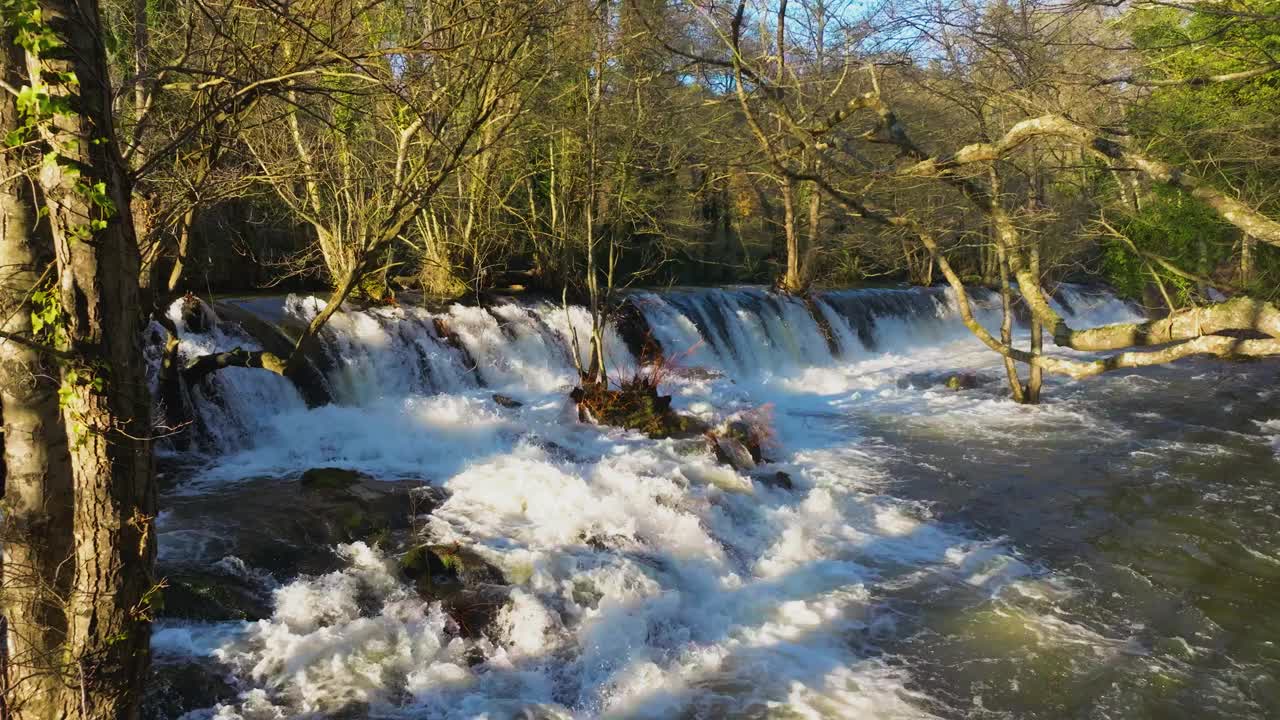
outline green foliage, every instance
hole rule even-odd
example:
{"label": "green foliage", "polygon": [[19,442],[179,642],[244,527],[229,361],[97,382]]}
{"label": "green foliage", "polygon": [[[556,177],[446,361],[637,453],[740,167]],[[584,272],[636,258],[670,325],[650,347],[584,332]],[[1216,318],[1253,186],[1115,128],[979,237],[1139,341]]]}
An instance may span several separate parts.
{"label": "green foliage", "polygon": [[66,319],[57,288],[47,284],[31,293],[32,309],[30,316],[32,332],[37,341],[56,347],[64,347],[66,343]]}
{"label": "green foliage", "polygon": [[[1226,82],[1193,82],[1200,78],[1268,67],[1280,53],[1280,0],[1241,0],[1228,14],[1207,10],[1149,6],[1133,8],[1122,20],[1142,58],[1144,78],[1179,82],[1151,87],[1129,111],[1128,123],[1137,141],[1162,158],[1194,171],[1221,190],[1274,217],[1280,210],[1280,195],[1275,191],[1280,159],[1273,149],[1280,134],[1280,73],[1270,72]],[[1170,193],[1158,193],[1143,210],[1128,220],[1120,230],[1143,251],[1165,257],[1181,269],[1209,275],[1240,246],[1240,234],[1216,219],[1208,209],[1188,198],[1180,200]],[[1105,244],[1104,269],[1110,280],[1125,293],[1136,297],[1152,279],[1146,264],[1118,239]],[[1259,297],[1275,297],[1277,261],[1275,250],[1258,244],[1255,250],[1253,277],[1240,289]],[[1195,283],[1159,268],[1160,276],[1176,302],[1186,302],[1195,295]],[[1199,243],[1202,239],[1208,247],[1207,257],[1201,257]]]}
{"label": "green foliage", "polygon": [[[1146,201],[1142,210],[1133,214],[1116,228],[1141,251],[1162,257],[1185,271],[1206,274],[1229,255],[1236,232],[1233,227],[1221,220],[1213,210],[1197,200],[1173,190],[1156,189]],[[1124,295],[1140,299],[1143,291],[1153,280],[1149,266],[1154,268],[1176,302],[1188,303],[1195,299],[1196,288],[1194,283],[1136,255],[1124,240],[1110,237],[1104,244],[1103,271],[1108,281]]]}
{"label": "green foliage", "polygon": [[60,46],[60,42],[49,26],[44,21],[37,0],[0,0],[0,19],[15,30],[15,43],[29,52],[38,55]]}
{"label": "green foliage", "polygon": [[[1174,84],[1156,87],[1133,109],[1129,119],[1134,132],[1167,159],[1179,164],[1199,165],[1224,191],[1239,192],[1241,188],[1273,186],[1278,164],[1258,149],[1270,144],[1280,128],[1280,73],[1270,72],[1251,78],[1226,82]],[[1280,17],[1280,0],[1247,0],[1239,5],[1242,11],[1256,13],[1256,20],[1212,12],[1188,12],[1173,8],[1140,8],[1129,13],[1124,19],[1153,79],[1184,80],[1251,70],[1268,65],[1280,54],[1280,23],[1266,18]]]}

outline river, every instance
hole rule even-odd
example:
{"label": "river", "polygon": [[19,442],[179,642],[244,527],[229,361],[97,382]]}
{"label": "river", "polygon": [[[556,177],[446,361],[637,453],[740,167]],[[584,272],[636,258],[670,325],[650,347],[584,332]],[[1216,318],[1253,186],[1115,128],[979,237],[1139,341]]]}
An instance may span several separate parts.
{"label": "river", "polygon": [[[752,288],[636,292],[631,297],[673,363],[666,385],[677,407],[713,422],[742,417],[773,429],[765,466],[753,475],[722,467],[697,442],[662,440],[577,422],[566,396],[573,378],[569,338],[588,327],[585,311],[535,303],[428,310],[400,307],[338,313],[325,334],[325,384],[336,402],[310,409],[290,383],[261,369],[225,369],[192,395],[197,443],[165,451],[160,543],[162,571],[215,567],[261,585],[269,608],[255,621],[160,620],[153,638],[159,667],[195,658],[222,678],[223,696],[211,707],[183,708],[186,719],[350,718],[1242,718],[1280,715],[1280,513],[1274,505],[1280,477],[1280,364],[1191,362],[1075,382],[1051,379],[1042,407],[1021,407],[1009,401],[994,358],[959,324],[951,295],[942,289],[879,288],[820,293],[809,305]],[[311,468],[347,467],[383,480],[428,483],[446,499],[420,523],[433,542],[468,548],[502,571],[511,587],[493,624],[470,634],[397,573],[395,543],[356,542],[326,549],[335,565],[315,570],[270,556],[290,557],[275,490]],[[1067,286],[1057,296],[1077,327],[1135,319],[1134,309],[1103,291]],[[184,333],[184,354],[257,347],[259,338],[226,320]],[[234,301],[236,310],[283,326],[310,318],[318,301],[292,297]],[[636,362],[615,330],[608,339],[616,374],[632,372]],[[991,326],[999,320],[986,294],[979,315]],[[782,470],[792,487],[764,481]],[[523,404],[505,408],[495,391]]]}

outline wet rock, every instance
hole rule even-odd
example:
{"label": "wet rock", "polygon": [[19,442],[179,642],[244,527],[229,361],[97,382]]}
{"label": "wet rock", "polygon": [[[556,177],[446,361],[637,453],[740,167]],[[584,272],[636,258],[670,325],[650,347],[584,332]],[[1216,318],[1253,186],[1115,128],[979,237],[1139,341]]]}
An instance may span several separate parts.
{"label": "wet rock", "polygon": [[227,672],[218,664],[212,661],[187,658],[166,658],[153,662],[150,676],[145,686],[142,708],[142,720],[172,720],[192,711],[213,707],[219,703],[229,703],[237,697],[237,689],[231,681]]}
{"label": "wet rock", "polygon": [[681,378],[692,380],[715,380],[724,377],[724,373],[701,366],[679,366],[669,367],[670,374]]}
{"label": "wet rock", "polygon": [[507,586],[489,585],[479,585],[471,587],[463,587],[441,593],[437,596],[444,610],[457,626],[459,635],[468,638],[476,638],[492,634],[490,630],[498,615],[510,600],[510,590]]}
{"label": "wet rock", "polygon": [[756,468],[756,462],[747,446],[734,437],[726,435],[718,435],[712,434],[709,438],[718,461],[740,471],[748,471]]}
{"label": "wet rock", "polygon": [[161,594],[162,601],[159,613],[160,617],[200,621],[259,620],[271,617],[272,609],[269,591],[259,583],[245,577],[215,569],[206,571],[194,570],[181,570],[166,577],[166,584]]}
{"label": "wet rock", "polygon": [[340,492],[346,491],[362,482],[373,479],[357,471],[341,468],[329,467],[311,469],[304,472],[299,480],[303,487],[309,490]]}
{"label": "wet rock", "polygon": [[320,574],[340,568],[342,563],[332,550],[336,544],[363,541],[378,545],[408,534],[415,516],[430,514],[447,496],[442,489],[425,487],[421,481],[384,481],[338,467],[312,470],[295,480],[269,478],[243,482],[224,490],[195,497],[175,497],[170,501],[162,527],[167,547],[178,549],[185,562],[200,566],[233,554],[251,567],[268,571],[281,581],[299,574]]}
{"label": "wet rock", "polygon": [[502,394],[495,393],[493,396],[493,400],[499,405],[506,408],[511,409],[522,407],[524,403],[509,396]]}
{"label": "wet rock", "polygon": [[[460,356],[465,367],[473,371],[477,368],[477,363],[461,338],[445,318],[437,316],[432,319],[433,328],[437,337],[457,352]],[[483,386],[483,380],[479,373],[475,373],[476,380]]]}
{"label": "wet rock", "polygon": [[504,574],[475,551],[460,545],[434,545],[429,544],[415,546],[403,556],[399,563],[402,573],[415,583],[438,584],[458,583],[467,585],[490,584],[506,584]]}
{"label": "wet rock", "polygon": [[654,387],[636,383],[616,389],[578,387],[571,392],[570,398],[579,405],[581,418],[583,409],[598,423],[642,432],[652,438],[683,438],[694,437],[707,431],[707,426],[696,417],[676,411],[671,407],[672,399],[670,395],[659,395]]}
{"label": "wet rock", "polygon": [[646,317],[634,299],[627,299],[620,304],[613,316],[615,328],[630,351],[633,357],[645,362],[663,357],[663,348],[654,335]]}
{"label": "wet rock", "polygon": [[484,636],[510,598],[510,589],[502,572],[474,551],[459,545],[420,545],[411,549],[400,559],[399,564],[402,575],[413,583],[420,596],[429,601],[438,602],[457,626],[459,634],[468,638]]}
{"label": "wet rock", "polygon": [[616,550],[627,545],[629,541],[627,537],[622,535],[598,534],[595,533],[591,534],[584,532],[578,536],[581,542],[594,550],[602,552]]}
{"label": "wet rock", "polygon": [[794,485],[791,476],[787,473],[783,471],[778,471],[771,473],[761,473],[754,476],[755,480],[765,485],[783,490],[790,491],[794,489]]}
{"label": "wet rock", "polygon": [[543,449],[548,455],[558,460],[570,462],[581,462],[582,459],[580,455],[560,444],[534,435],[530,435],[525,437],[529,443]]}
{"label": "wet rock", "polygon": [[735,420],[728,423],[722,433],[726,437],[734,439],[746,448],[755,464],[763,462],[763,440],[748,422],[741,420]]}
{"label": "wet rock", "polygon": [[198,333],[205,333],[218,322],[218,318],[214,311],[191,293],[187,293],[181,300],[179,309],[183,327],[189,332]]}
{"label": "wet rock", "polygon": [[945,388],[956,391],[973,389],[994,383],[996,378],[986,374],[970,371],[933,372],[911,373],[899,379],[897,383],[898,387],[920,389]]}

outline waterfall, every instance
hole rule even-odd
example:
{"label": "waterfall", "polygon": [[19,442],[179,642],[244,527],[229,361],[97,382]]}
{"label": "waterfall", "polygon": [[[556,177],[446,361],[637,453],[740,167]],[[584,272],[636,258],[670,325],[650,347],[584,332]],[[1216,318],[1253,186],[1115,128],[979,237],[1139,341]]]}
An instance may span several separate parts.
{"label": "waterfall", "polygon": [[[321,332],[321,352],[312,362],[320,368],[329,394],[339,406],[365,406],[388,399],[488,388],[517,396],[566,390],[577,381],[573,352],[575,337],[583,366],[589,362],[590,317],[586,308],[536,301],[507,300],[488,307],[456,305],[431,310],[410,305],[345,309],[335,314]],[[650,336],[674,368],[700,368],[742,380],[761,381],[818,368],[962,340],[969,336],[959,319],[954,293],[944,288],[868,288],[814,292],[808,300],[753,287],[630,292],[625,298],[643,318]],[[229,368],[210,375],[189,392],[201,449],[222,452],[249,446],[262,430],[264,412],[295,412],[306,404],[287,380],[259,369]],[[176,303],[170,314],[182,334],[180,353],[185,358],[237,348],[262,350],[264,340],[235,320],[207,315],[199,328],[188,328]],[[1134,318],[1134,309],[1103,289],[1061,285],[1053,302],[1066,317],[1084,326]],[[309,322],[323,305],[314,297],[290,296],[286,298],[223,301],[219,307],[254,316],[286,333]],[[635,372],[640,360],[632,352],[639,339],[623,337],[622,329],[610,323],[605,334],[606,356],[615,379]],[[991,291],[976,288],[970,294],[979,321],[995,329],[999,322],[999,297]]]}

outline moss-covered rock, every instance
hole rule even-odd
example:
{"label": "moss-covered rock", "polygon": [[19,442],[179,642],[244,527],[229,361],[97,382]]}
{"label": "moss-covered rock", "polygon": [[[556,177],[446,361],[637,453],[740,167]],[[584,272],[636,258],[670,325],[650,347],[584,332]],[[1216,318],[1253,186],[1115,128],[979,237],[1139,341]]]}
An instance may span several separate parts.
{"label": "moss-covered rock", "polygon": [[503,573],[473,550],[457,545],[424,545],[413,547],[401,557],[399,564],[402,575],[413,583],[420,596],[429,601],[438,602],[457,626],[458,633],[465,637],[477,637],[485,634],[509,599],[510,589]]}
{"label": "moss-covered rock", "polygon": [[300,478],[301,485],[308,490],[329,491],[345,491],[356,485],[371,479],[357,471],[342,468],[329,467],[325,468],[317,468],[305,471]]}
{"label": "moss-covered rock", "polygon": [[741,420],[735,420],[726,424],[718,435],[735,441],[745,448],[749,454],[753,465],[763,462],[763,448],[764,440],[748,422]]}
{"label": "moss-covered rock", "polygon": [[660,395],[650,386],[635,384],[618,389],[612,389],[600,387],[576,388],[571,396],[581,408],[585,408],[596,422],[641,432],[653,438],[685,438],[700,435],[707,430],[707,425],[694,416],[675,411],[671,406],[672,396]]}
{"label": "moss-covered rock", "polygon": [[157,610],[160,617],[201,621],[258,620],[271,617],[271,603],[267,590],[249,579],[224,572],[185,570],[168,576],[161,594],[161,601]]}
{"label": "moss-covered rock", "polygon": [[717,460],[722,463],[740,471],[747,471],[756,468],[756,462],[750,451],[744,444],[734,437],[726,435],[712,435],[711,440]]}
{"label": "moss-covered rock", "polygon": [[424,544],[413,547],[401,557],[399,563],[402,574],[416,583],[437,584],[457,583],[470,585],[479,584],[506,584],[504,574],[475,551],[459,545]]}

